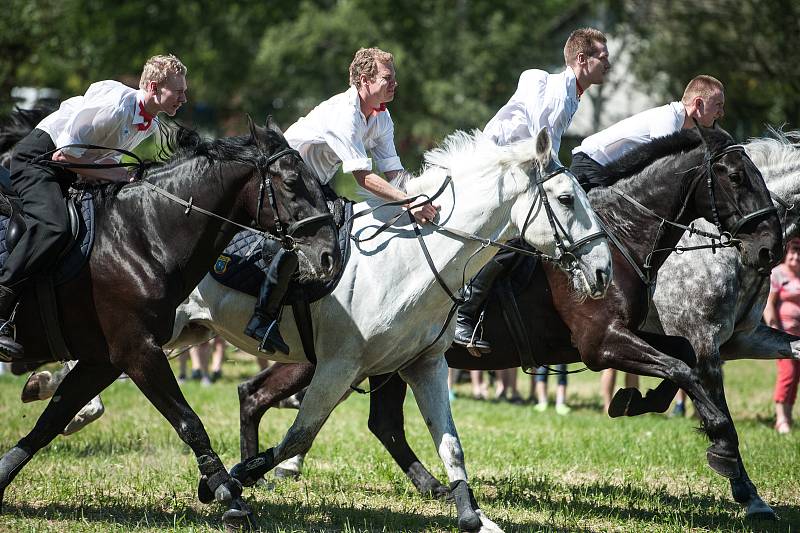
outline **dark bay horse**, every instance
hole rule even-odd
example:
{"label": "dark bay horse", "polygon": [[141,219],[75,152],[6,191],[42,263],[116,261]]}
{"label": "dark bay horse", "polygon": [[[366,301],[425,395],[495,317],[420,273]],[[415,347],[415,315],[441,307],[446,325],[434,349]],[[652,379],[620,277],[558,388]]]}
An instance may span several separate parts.
{"label": "dark bay horse", "polygon": [[[679,383],[694,399],[703,420],[703,429],[712,441],[707,455],[710,466],[728,478],[738,474],[738,439],[729,415],[717,407],[693,368],[695,354],[687,339],[638,331],[647,311],[647,285],[638,277],[653,249],[664,250],[651,256],[651,276],[655,275],[684,231],[678,228],[662,229],[663,219],[687,224],[696,217],[719,218],[722,230],[731,229],[745,219],[739,238],[748,241],[741,259],[755,269],[767,270],[780,256],[782,244],[780,222],[774,212],[764,210],[772,205],[761,175],[743,151],[731,149],[732,140],[720,130],[701,130],[706,146],[692,133],[682,133],[641,148],[607,169],[609,186],[589,193],[593,205],[610,230],[621,241],[636,264],[635,268],[614,246],[614,279],[604,299],[579,302],[572,298],[565,277],[547,266],[534,270],[530,282],[516,297],[525,328],[542,349],[535,354],[539,364],[583,362],[593,370],[612,368],[644,375],[659,376]],[[371,396],[369,426],[421,492],[444,495],[446,490],[420,462],[405,440],[402,409],[406,386],[395,375]],[[242,456],[250,456],[258,450],[258,424],[266,409],[303,387],[315,370],[311,365],[274,365],[239,386]],[[451,347],[446,354],[449,367],[467,369],[496,369],[520,367],[521,359],[503,318],[496,295],[489,301],[484,334],[494,347],[492,354],[477,358],[459,346]],[[711,201],[704,180],[715,179],[716,199]],[[387,379],[384,375],[370,378],[370,388],[376,388]],[[747,214],[762,212],[761,216],[745,218]]]}
{"label": "dark bay horse", "polygon": [[[35,453],[55,438],[83,405],[113,382],[124,371],[195,453],[201,476],[198,495],[205,504],[216,499],[230,506],[223,519],[233,525],[252,520],[252,515],[241,497],[242,486],[230,476],[212,447],[202,422],[183,397],[161,346],[171,337],[176,306],[183,302],[239,228],[233,224],[252,225],[275,235],[278,221],[285,228],[297,222],[299,230],[293,234],[304,275],[327,279],[342,265],[339,248],[320,184],[295,151],[290,148],[279,129],[269,118],[266,129],[250,125],[251,135],[203,142],[197,134],[179,126],[174,136],[178,149],[167,162],[148,169],[142,181],[124,185],[116,184],[94,188],[96,211],[93,254],[76,278],[56,288],[66,345],[78,362],[60,386],[32,430],[0,459],[0,503],[5,489]],[[17,309],[17,334],[31,362],[51,360],[34,293],[25,293]],[[275,204],[273,211],[262,188],[273,188]],[[192,201],[192,209],[175,201],[174,197]],[[202,213],[202,208],[223,218]]]}

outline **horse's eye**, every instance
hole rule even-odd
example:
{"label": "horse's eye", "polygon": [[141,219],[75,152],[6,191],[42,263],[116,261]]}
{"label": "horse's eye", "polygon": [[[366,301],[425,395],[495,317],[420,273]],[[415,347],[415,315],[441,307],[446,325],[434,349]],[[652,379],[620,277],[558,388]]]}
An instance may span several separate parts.
{"label": "horse's eye", "polygon": [[742,182],[742,176],[740,172],[732,172],[729,176],[730,179],[733,184],[740,185]]}
{"label": "horse's eye", "polygon": [[570,194],[564,194],[558,196],[558,201],[563,205],[569,207],[573,206],[574,202],[574,196]]}

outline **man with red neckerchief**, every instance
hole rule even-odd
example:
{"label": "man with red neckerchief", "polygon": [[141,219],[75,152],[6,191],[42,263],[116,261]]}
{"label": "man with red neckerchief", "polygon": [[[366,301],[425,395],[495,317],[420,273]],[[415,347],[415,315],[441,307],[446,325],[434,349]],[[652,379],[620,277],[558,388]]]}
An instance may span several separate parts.
{"label": "man with red neckerchief", "polygon": [[[298,152],[324,186],[331,180],[340,166],[345,173],[352,173],[358,185],[378,197],[388,201],[403,200],[406,196],[402,189],[405,174],[394,144],[394,126],[386,104],[394,99],[397,84],[392,54],[376,48],[363,48],[357,51],[349,69],[350,89],[321,103],[286,130],[285,137],[290,146]],[[269,353],[279,352],[288,353],[290,349],[281,336],[278,327],[278,316],[291,275],[297,268],[297,257],[281,249],[273,259],[260,291],[255,311],[244,332],[260,342],[259,350]],[[412,213],[419,223],[426,223],[436,216],[437,206],[429,204],[412,209]],[[382,178],[377,172],[382,172],[387,179]]]}
{"label": "man with red neckerchief", "polygon": [[125,168],[67,170],[32,161],[36,158],[62,147],[51,156],[54,161],[79,164],[120,162],[121,153],[71,147],[67,145],[87,144],[119,149],[131,150],[157,130],[156,115],[162,112],[172,117],[186,100],[186,68],[174,55],[159,55],[149,59],[144,66],[138,91],[116,81],[108,80],[92,84],[84,95],[71,98],[63,102],[59,109],[41,121],[33,131],[15,146],[10,168],[12,187],[20,198],[27,228],[0,270],[0,360],[18,359],[24,355],[24,349],[9,334],[9,321],[18,296],[29,278],[53,264],[71,238],[68,216],[63,196],[77,173],[79,179],[90,181],[130,181]]}

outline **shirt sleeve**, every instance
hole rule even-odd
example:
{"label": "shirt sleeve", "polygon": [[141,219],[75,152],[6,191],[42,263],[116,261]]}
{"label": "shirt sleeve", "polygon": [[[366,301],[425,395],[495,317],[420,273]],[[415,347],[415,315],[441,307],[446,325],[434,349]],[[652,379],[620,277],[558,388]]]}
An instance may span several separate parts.
{"label": "shirt sleeve", "polygon": [[324,132],[323,136],[326,143],[342,162],[342,171],[348,173],[359,170],[372,170],[372,160],[367,155],[360,130],[355,121],[355,116],[353,119],[348,121],[336,121]]}
{"label": "shirt sleeve", "polygon": [[[66,125],[64,129],[58,137],[56,144],[59,148],[71,144],[91,144],[113,148],[119,147],[121,143],[120,131],[123,125],[125,114],[123,109],[115,106],[100,106],[96,107],[85,107],[76,112]],[[61,150],[67,155],[75,157],[82,157],[87,150],[82,148],[68,148]]]}
{"label": "shirt sleeve", "polygon": [[403,170],[403,166],[397,153],[394,141],[394,127],[390,117],[387,115],[386,120],[387,124],[382,134],[376,141],[376,143],[372,151],[377,169],[381,172],[385,172],[399,170]]}

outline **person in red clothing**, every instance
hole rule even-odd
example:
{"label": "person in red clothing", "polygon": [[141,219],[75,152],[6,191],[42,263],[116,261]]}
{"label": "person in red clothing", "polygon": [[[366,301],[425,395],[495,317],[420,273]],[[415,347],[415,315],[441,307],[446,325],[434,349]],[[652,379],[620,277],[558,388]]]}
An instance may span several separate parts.
{"label": "person in red clothing", "polygon": [[[764,312],[764,319],[768,325],[795,335],[800,335],[800,238],[795,238],[788,242],[785,258],[782,263],[773,269],[771,276],[769,297]],[[780,433],[790,433],[792,424],[792,409],[796,398],[800,376],[800,361],[789,359],[777,360],[778,370],[774,394],[776,413],[775,429]]]}

